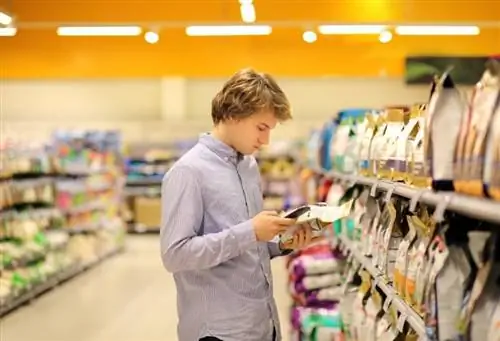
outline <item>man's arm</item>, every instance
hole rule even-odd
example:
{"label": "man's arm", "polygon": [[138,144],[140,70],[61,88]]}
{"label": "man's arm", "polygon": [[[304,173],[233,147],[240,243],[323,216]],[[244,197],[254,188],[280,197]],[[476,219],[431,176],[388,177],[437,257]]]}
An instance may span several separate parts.
{"label": "man's arm", "polygon": [[242,223],[223,230],[221,232],[198,236],[198,232],[202,225],[204,210],[201,190],[196,175],[192,169],[182,167],[173,167],[164,179],[162,185],[162,218],[160,236],[162,261],[165,268],[172,273],[182,271],[208,269],[233,258],[239,255],[257,242],[251,219]]}

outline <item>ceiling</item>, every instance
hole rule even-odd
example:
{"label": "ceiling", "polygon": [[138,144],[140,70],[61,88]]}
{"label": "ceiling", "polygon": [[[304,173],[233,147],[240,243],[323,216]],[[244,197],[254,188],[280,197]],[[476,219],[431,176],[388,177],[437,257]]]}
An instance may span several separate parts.
{"label": "ceiling", "polygon": [[[289,0],[254,0],[258,22],[267,22],[285,26],[290,25],[297,26],[325,22],[373,23],[384,22],[424,22],[481,23],[485,25],[500,24],[500,1],[490,0],[474,0],[456,1],[442,0],[436,1],[418,0]],[[69,24],[77,22],[86,23],[138,23],[151,24],[155,23],[172,26],[206,22],[214,23],[235,22],[241,21],[238,0],[130,0],[126,1],[108,0],[78,0],[72,1],[50,0],[0,0],[0,7],[12,12],[17,18],[19,25],[30,25]]]}
{"label": "ceiling", "polygon": [[[251,37],[187,37],[183,27],[192,24],[209,24],[242,23],[238,0],[0,0],[0,8],[14,14],[19,31],[15,37],[0,37],[4,77],[89,77],[178,75],[205,76],[227,75],[239,67],[250,65],[283,75],[322,75],[326,74],[363,75],[378,75],[382,69],[386,74],[398,76],[403,73],[405,55],[488,55],[500,52],[500,0],[465,0],[461,1],[435,0],[254,0],[257,22],[273,25],[271,36]],[[322,36],[313,44],[306,44],[302,39],[303,30],[330,23],[365,23],[402,24],[415,23],[438,24],[474,24],[482,27],[480,36],[452,37],[427,37],[395,36],[391,44],[381,44],[376,35]],[[103,25],[107,24],[130,24],[160,31],[161,40],[155,45],[147,44],[142,36],[132,37],[58,37],[54,28],[61,25]]]}

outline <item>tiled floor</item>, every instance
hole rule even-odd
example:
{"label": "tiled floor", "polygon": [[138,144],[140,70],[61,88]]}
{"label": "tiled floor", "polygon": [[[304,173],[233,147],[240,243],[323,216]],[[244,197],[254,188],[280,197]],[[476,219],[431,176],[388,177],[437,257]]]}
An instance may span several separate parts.
{"label": "tiled floor", "polygon": [[[169,274],[163,269],[159,260],[157,236],[131,236],[128,241],[126,252],[114,257],[35,300],[32,304],[19,309],[0,320],[0,341],[176,341],[176,310],[175,289],[173,281]],[[272,262],[275,282],[275,295],[280,312],[284,337],[285,341],[288,333],[288,314],[289,300],[286,289],[286,276],[283,260],[276,259]]]}

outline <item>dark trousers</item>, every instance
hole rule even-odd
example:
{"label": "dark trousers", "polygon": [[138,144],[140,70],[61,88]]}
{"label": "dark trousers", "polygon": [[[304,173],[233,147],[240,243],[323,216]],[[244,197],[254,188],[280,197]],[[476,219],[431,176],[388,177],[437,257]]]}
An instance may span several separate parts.
{"label": "dark trousers", "polygon": [[[199,340],[200,341],[224,341],[216,337],[208,336],[209,337],[204,337]],[[276,330],[273,330],[273,340],[276,340]]]}

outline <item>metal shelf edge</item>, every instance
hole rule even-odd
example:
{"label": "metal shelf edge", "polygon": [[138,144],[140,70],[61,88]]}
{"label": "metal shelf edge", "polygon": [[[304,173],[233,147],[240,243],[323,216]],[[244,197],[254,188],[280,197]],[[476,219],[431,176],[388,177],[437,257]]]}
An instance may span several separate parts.
{"label": "metal shelf edge", "polygon": [[405,197],[409,199],[418,198],[419,201],[433,206],[446,205],[446,209],[452,211],[474,218],[500,224],[500,202],[485,198],[469,196],[453,192],[437,192],[430,189],[415,188],[405,184],[379,179],[360,176],[343,174],[335,172],[329,172],[319,171],[326,176],[353,183],[369,186],[377,185],[377,190],[381,190],[386,192],[391,191],[395,194]]}

